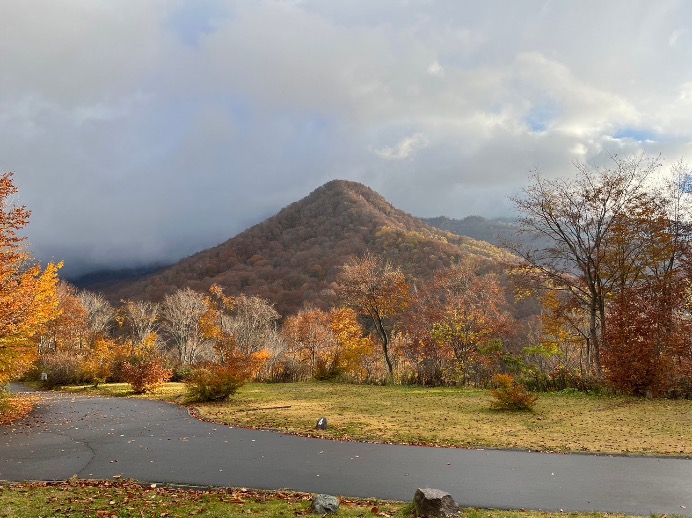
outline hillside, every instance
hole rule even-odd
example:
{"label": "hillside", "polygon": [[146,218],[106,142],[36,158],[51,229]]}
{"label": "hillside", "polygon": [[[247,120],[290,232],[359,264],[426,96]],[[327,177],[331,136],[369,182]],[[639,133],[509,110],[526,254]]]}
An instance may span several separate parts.
{"label": "hillside", "polygon": [[469,216],[459,220],[441,216],[433,218],[422,218],[422,221],[435,228],[455,234],[470,237],[474,239],[484,241],[499,246],[508,240],[515,240],[519,237],[516,234],[516,227],[509,220],[492,220],[479,216]]}
{"label": "hillside", "polygon": [[381,196],[366,186],[348,181],[334,180],[320,187],[303,199],[288,206],[274,216],[215,247],[199,252],[157,273],[135,281],[116,282],[104,287],[103,293],[112,300],[128,298],[158,300],[175,289],[188,286],[194,289],[206,290],[213,282],[223,286],[228,294],[258,295],[270,299],[282,315],[292,314],[307,302],[324,308],[335,301],[333,283],[342,265],[351,258],[369,251],[382,256],[400,266],[413,280],[428,278],[435,269],[450,265],[469,255],[477,256],[492,265],[507,257],[506,253],[489,244],[436,229],[394,207]]}

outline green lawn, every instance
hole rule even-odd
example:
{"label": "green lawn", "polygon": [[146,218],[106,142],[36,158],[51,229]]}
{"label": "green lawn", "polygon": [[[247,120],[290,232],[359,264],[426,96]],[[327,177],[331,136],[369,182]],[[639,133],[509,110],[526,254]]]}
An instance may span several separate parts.
{"label": "green lawn", "polygon": [[[290,433],[353,440],[448,446],[510,448],[550,451],[646,454],[692,456],[692,400],[656,400],[554,393],[541,394],[533,412],[502,412],[489,409],[490,396],[488,391],[472,389],[355,385],[309,382],[285,384],[248,384],[227,402],[194,404],[203,418],[239,427],[268,428]],[[184,385],[168,384],[150,397],[180,403],[184,398]],[[131,394],[126,384],[102,385],[97,391],[72,386],[69,391],[123,396]],[[323,416],[328,419],[328,431],[314,430],[316,421]]]}

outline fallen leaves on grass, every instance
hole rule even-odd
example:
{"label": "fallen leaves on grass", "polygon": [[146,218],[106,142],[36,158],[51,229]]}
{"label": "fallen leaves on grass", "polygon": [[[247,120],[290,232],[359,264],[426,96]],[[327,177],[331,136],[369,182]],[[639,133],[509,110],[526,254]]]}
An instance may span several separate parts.
{"label": "fallen leaves on grass", "polygon": [[0,426],[7,426],[18,420],[22,419],[31,413],[39,399],[35,396],[27,395],[19,395],[17,396],[4,396],[0,397]]}

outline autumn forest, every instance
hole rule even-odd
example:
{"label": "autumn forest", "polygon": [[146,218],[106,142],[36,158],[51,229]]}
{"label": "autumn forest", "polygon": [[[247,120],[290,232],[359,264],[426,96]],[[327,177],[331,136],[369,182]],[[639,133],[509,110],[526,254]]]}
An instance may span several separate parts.
{"label": "autumn forest", "polygon": [[185,381],[192,395],[201,400],[224,399],[247,381],[291,382],[313,379],[351,382],[490,387],[503,385],[536,391],[569,390],[617,393],[646,397],[692,398],[692,214],[689,167],[681,161],[665,169],[657,157],[612,157],[604,168],[578,163],[569,178],[553,179],[536,170],[523,191],[512,200],[520,219],[503,227],[502,247],[432,226],[399,210],[369,188],[353,182],[333,180],[267,220],[216,246],[142,278],[107,282],[82,290],[59,278],[61,264],[38,265],[31,257],[21,231],[29,224],[29,208],[11,203],[17,190],[10,172],[0,176],[0,384],[21,378],[34,380],[48,387],[80,383],[128,382],[136,392],[148,392],[169,380]]}

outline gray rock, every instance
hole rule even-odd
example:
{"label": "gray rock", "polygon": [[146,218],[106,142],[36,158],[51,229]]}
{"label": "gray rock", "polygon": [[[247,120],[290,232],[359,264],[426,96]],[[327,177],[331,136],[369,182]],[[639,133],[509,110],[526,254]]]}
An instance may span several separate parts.
{"label": "gray rock", "polygon": [[316,425],[316,429],[322,430],[326,430],[327,428],[327,420],[325,417],[321,417],[317,422]]}
{"label": "gray rock", "polygon": [[338,512],[339,506],[339,502],[337,498],[333,496],[324,494],[316,494],[313,499],[312,504],[312,509],[313,513],[322,515],[327,514],[334,514]]}
{"label": "gray rock", "polygon": [[416,516],[432,518],[446,518],[456,516],[459,512],[459,507],[449,493],[437,489],[427,488],[418,488],[415,494],[413,502]]}

